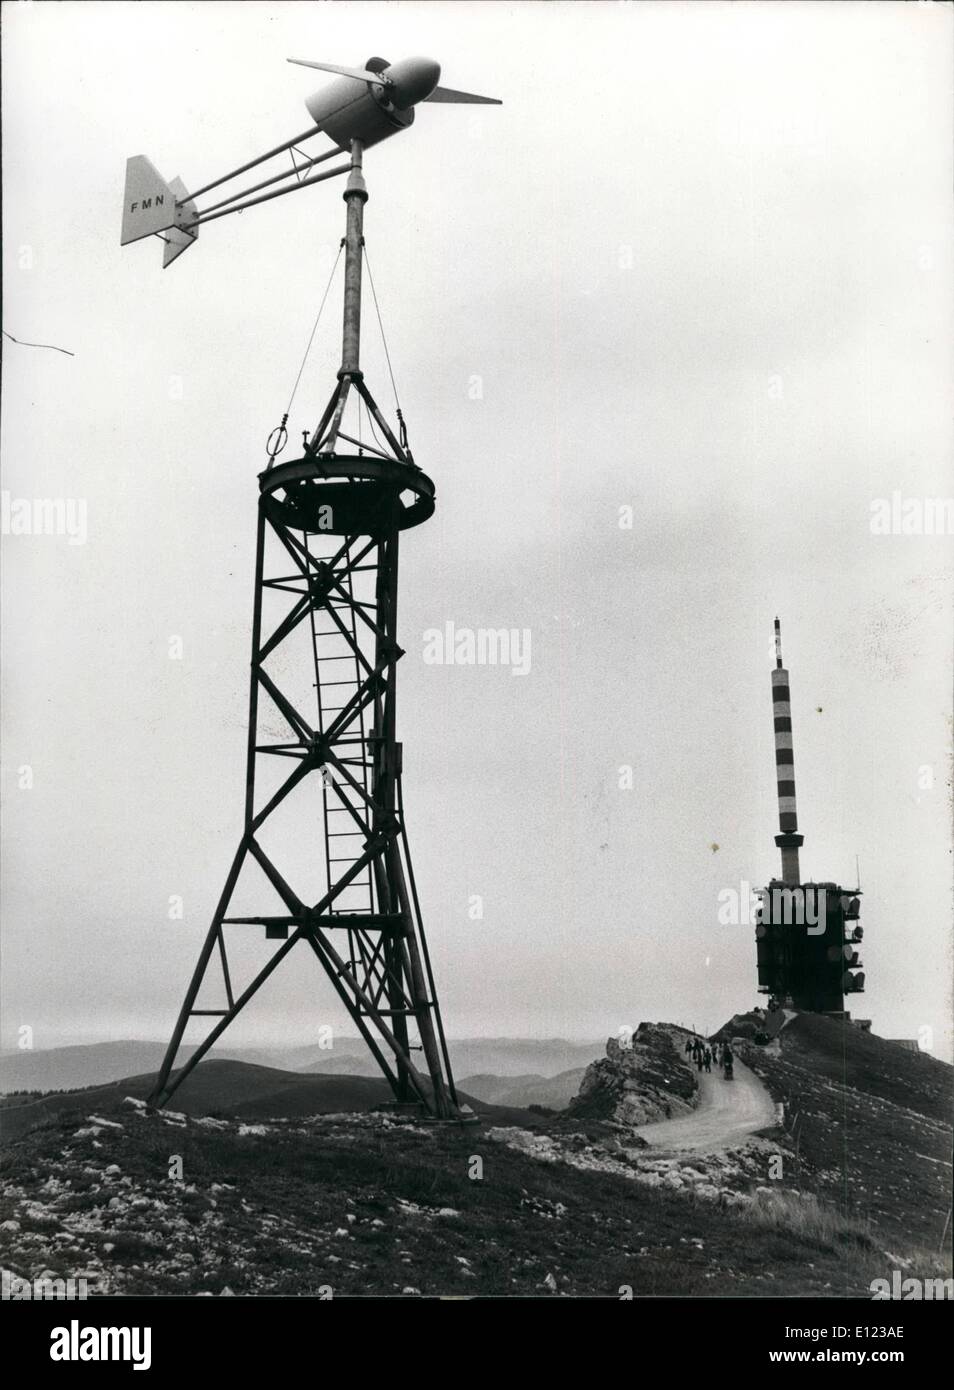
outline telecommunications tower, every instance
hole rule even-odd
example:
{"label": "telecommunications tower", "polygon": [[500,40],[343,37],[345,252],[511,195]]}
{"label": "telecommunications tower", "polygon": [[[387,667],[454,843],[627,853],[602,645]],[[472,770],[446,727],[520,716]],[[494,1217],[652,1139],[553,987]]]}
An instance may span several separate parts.
{"label": "telecommunications tower", "polygon": [[[313,124],[307,131],[191,194],[178,179],[167,185],[144,156],[128,160],[121,243],[156,233],[165,243],[164,266],[194,244],[201,224],[335,176],[346,173],[342,363],[316,428],[305,432],[301,458],[279,463],[287,417],[269,439],[269,463],[259,480],[243,831],[150,1099],[161,1107],[285,958],[299,945],[314,955],[400,1103],[412,1104],[436,1119],[462,1120],[473,1116],[457,1099],[425,937],[405,826],[396,702],[398,565],[400,535],[433,514],[435,485],[413,460],[401,411],[390,424],[364,379],[360,358],[366,188],[363,150],[411,126],[419,102],[500,104],[494,100],[439,87],[439,65],[425,58],[393,63],[374,57],[360,70],[305,62],[338,78],[306,102]],[[284,833],[265,847],[271,825],[295,802],[303,808],[294,826],[314,829],[309,878],[319,875],[319,888],[291,880]],[[260,931],[277,945],[266,963],[243,989],[233,984],[225,931]],[[198,211],[194,200],[263,161],[294,150],[292,168]],[[174,1070],[187,1025],[196,1017],[216,1020],[201,1043],[179,1070]],[[237,890],[249,868],[259,871],[255,910],[236,907]],[[331,138],[335,147],[307,159],[296,147],[318,133]],[[199,1007],[213,975],[222,993],[219,1008]],[[306,170],[344,151],[347,161],[316,175]]]}
{"label": "telecommunications tower", "polygon": [[779,832],[774,838],[781,855],[781,875],[762,890],[756,930],[758,990],[771,996],[777,1004],[803,1011],[845,1016],[844,995],[864,992],[865,976],[861,969],[860,948],[864,932],[859,922],[861,888],[846,889],[833,882],[802,882],[798,855],[805,838],[799,833],[796,802],[789,671],[783,667],[779,618],[775,619],[775,668],[771,674]]}

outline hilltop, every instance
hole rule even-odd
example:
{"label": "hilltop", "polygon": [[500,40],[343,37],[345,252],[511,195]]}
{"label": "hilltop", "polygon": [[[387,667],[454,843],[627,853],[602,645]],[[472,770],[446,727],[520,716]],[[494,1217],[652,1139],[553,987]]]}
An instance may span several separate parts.
{"label": "hilltop", "polygon": [[[793,1017],[768,1048],[739,1041],[736,1080],[695,1074],[681,1046],[686,1035],[671,1025],[641,1024],[628,1047],[611,1038],[566,1110],[549,1115],[483,1105],[481,1126],[428,1125],[381,1105],[384,1084],[372,1078],[305,1075],[222,1060],[201,1065],[175,1098],[175,1113],[148,1113],[142,1101],[152,1077],[127,1079],[128,1100],[114,1087],[45,1098],[2,1152],[4,1191],[0,1236],[4,1266],[25,1277],[87,1273],[98,1289],[124,1293],[318,1293],[489,1293],[650,1294],[847,1296],[868,1294],[870,1282],[896,1268],[930,1277],[948,1272],[935,1256],[950,1195],[952,1068],[825,1018]],[[181,1178],[169,1167],[175,1155],[182,1160]]]}

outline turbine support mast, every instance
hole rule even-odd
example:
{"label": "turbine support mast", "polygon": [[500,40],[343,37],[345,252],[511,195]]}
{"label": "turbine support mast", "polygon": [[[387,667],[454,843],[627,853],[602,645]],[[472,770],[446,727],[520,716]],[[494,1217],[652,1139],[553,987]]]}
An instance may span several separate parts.
{"label": "turbine support mast", "polygon": [[351,387],[355,386],[397,456],[401,459],[405,456],[364,385],[360,362],[360,351],[364,206],[369,196],[363,174],[363,141],[352,139],[350,171],[344,195],[347,209],[344,243],[345,257],[342,342],[342,361],[338,376],[338,389],[329,412],[325,413],[306,447],[307,454],[330,454],[334,452]]}
{"label": "turbine support mast", "polygon": [[360,345],[363,239],[363,209],[368,197],[362,166],[363,147],[361,141],[351,141],[351,169],[343,196],[347,207],[345,247],[343,334],[341,375],[357,373],[360,369]]}

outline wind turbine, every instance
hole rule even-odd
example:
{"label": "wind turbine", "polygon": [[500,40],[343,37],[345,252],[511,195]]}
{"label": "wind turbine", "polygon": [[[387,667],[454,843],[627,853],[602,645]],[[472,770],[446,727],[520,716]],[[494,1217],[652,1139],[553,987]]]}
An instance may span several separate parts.
{"label": "wind turbine", "polygon": [[[298,458],[280,464],[287,414],[269,446],[269,466],[260,474],[243,832],[183,1003],[150,1102],[163,1105],[292,949],[301,943],[311,950],[390,1085],[397,1103],[416,1106],[435,1119],[462,1121],[476,1118],[456,1093],[425,937],[404,822],[401,743],[397,739],[395,669],[403,652],[396,639],[399,533],[426,521],[434,511],[434,484],[413,460],[400,408],[393,429],[371,394],[359,361],[365,202],[363,150],[409,128],[421,103],[501,103],[439,86],[440,68],[432,59],[369,60],[362,69],[293,60],[329,73],[336,79],[305,102],[313,123],[306,131],[190,193],[178,178],[166,183],[143,155],[127,162],[121,244],[155,234],[164,240],[164,267],[195,242],[202,224],[347,172],[342,357],[331,397]],[[321,893],[298,882],[285,863],[292,850],[286,838],[267,850],[259,838],[275,811],[295,797],[298,827],[314,824],[314,804],[296,795],[304,782],[320,795],[320,855],[310,846],[300,879],[320,868]],[[331,138],[333,148],[200,209],[195,201],[246,171],[318,134]],[[233,991],[225,931],[259,929],[279,946],[248,986]],[[178,1072],[172,1073],[188,1023],[201,1017],[217,1020]],[[262,909],[248,916],[233,905],[236,890],[257,866]],[[212,1009],[200,1003],[214,961],[221,965],[220,1005]],[[271,795],[261,793],[263,758],[275,769],[292,769]],[[344,432],[348,399],[358,404],[356,434]],[[305,171],[345,151],[348,160],[305,177]],[[302,664],[307,704],[290,683]],[[287,653],[304,634],[309,638],[298,664]],[[291,604],[276,625],[270,615],[275,604]],[[376,442],[361,439],[361,412]],[[282,663],[269,664],[281,647]]]}
{"label": "wind turbine", "polygon": [[[393,63],[374,56],[361,69],[291,58],[288,62],[326,72],[339,78],[305,99],[313,126],[252,160],[190,193],[178,176],[167,183],[144,155],[131,156],[127,161],[121,237],[122,246],[150,235],[159,235],[164,242],[163,267],[168,266],[195,242],[202,224],[350,171],[350,162],[307,177],[301,177],[306,170],[353,148],[355,140],[365,149],[412,126],[416,107],[422,103],[501,105],[499,100],[439,86],[441,66],[431,58],[413,57]],[[290,151],[319,133],[333,140],[333,148],[200,210],[194,200],[275,156]],[[274,184],[285,184],[267,194],[259,191]]]}

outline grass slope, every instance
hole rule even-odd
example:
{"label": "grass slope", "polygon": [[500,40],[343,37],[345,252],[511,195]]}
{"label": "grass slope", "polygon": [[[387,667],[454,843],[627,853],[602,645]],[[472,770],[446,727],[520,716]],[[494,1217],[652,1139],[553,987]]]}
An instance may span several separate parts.
{"label": "grass slope", "polygon": [[[0,1250],[4,1266],[24,1277],[86,1273],[102,1292],[175,1294],[209,1292],[312,1294],[329,1287],[336,1293],[560,1293],[617,1296],[624,1285],[639,1295],[804,1294],[835,1297],[866,1292],[872,1274],[868,1251],[836,1228],[785,1229],[612,1175],[539,1162],[490,1139],[479,1130],[394,1123],[378,1115],[268,1124],[266,1133],[243,1132],[236,1123],[144,1116],[118,1104],[106,1108],[106,1126],[61,1113],[4,1150]],[[171,1155],[182,1158],[182,1180],[169,1178]],[[482,1178],[471,1179],[475,1157],[482,1161]]]}
{"label": "grass slope", "polygon": [[843,1212],[870,1219],[889,1241],[913,1240],[937,1250],[951,1202],[952,1174],[951,1159],[954,1068],[923,1054],[918,1056],[840,1020],[801,1014],[780,1033],[778,1052],[741,1043],[740,1053],[767,1085],[774,1099],[785,1102],[788,1143],[798,1182],[837,1204]]}

